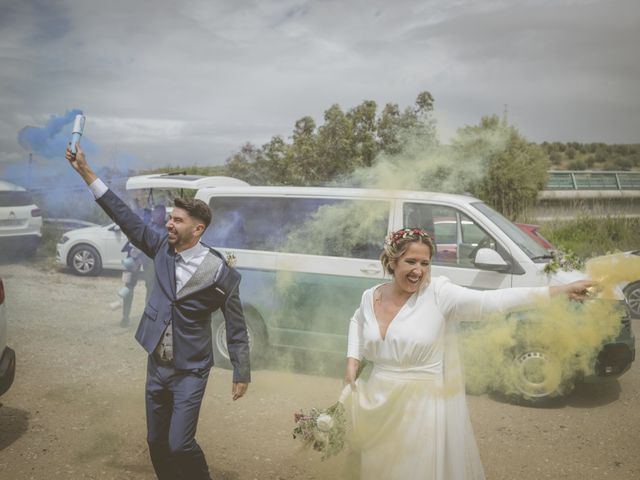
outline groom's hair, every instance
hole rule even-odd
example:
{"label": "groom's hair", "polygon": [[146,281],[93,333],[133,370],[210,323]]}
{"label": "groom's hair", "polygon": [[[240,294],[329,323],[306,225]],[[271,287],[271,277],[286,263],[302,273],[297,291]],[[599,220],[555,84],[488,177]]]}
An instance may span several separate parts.
{"label": "groom's hair", "polygon": [[211,222],[212,216],[211,212],[207,204],[203,201],[198,199],[178,197],[174,199],[174,206],[185,210],[192,217],[202,222],[206,229]]}

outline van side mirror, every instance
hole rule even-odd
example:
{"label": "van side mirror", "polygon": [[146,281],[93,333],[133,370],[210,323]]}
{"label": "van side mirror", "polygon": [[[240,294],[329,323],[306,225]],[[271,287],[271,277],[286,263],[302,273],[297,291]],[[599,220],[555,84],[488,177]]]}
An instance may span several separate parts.
{"label": "van side mirror", "polygon": [[109,228],[109,230],[117,233],[121,231],[121,229],[119,225],[115,224]]}
{"label": "van side mirror", "polygon": [[476,253],[473,263],[478,269],[500,272],[505,272],[509,270],[510,266],[497,251],[489,248],[480,248]]}

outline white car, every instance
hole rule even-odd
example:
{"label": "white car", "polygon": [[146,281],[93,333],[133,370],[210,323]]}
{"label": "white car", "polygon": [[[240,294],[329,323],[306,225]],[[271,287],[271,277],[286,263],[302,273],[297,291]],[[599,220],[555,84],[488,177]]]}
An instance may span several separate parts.
{"label": "white car", "polygon": [[4,181],[0,180],[0,241],[5,249],[17,250],[29,254],[34,254],[37,249],[42,237],[41,229],[43,224],[41,210],[34,204],[31,194],[23,187]]}
{"label": "white car", "polygon": [[66,232],[57,245],[57,262],[61,265],[69,267],[75,274],[87,276],[92,275],[99,275],[103,269],[125,270],[121,262],[125,255],[121,250],[128,240],[124,234],[114,222],[104,226],[96,226],[77,229]]}
{"label": "white car", "polygon": [[4,394],[12,385],[15,375],[16,362],[15,353],[12,349],[7,346],[7,319],[5,305],[5,294],[3,280],[0,277],[0,395]]}
{"label": "white car", "polygon": [[[114,222],[104,226],[95,226],[77,229],[66,232],[57,245],[57,260],[58,264],[68,267],[75,273],[79,275],[99,275],[103,269],[124,270],[122,259],[126,256],[121,250],[128,240],[126,236]],[[149,190],[148,198],[150,204],[170,204],[173,196],[169,193],[159,192],[157,190],[178,190],[182,191],[186,189],[195,190],[206,187],[235,186],[247,186],[246,182],[229,177],[215,176],[211,177],[194,175],[172,174],[154,174],[131,177],[127,181],[126,190]],[[167,212],[171,212],[171,207],[167,205]]]}

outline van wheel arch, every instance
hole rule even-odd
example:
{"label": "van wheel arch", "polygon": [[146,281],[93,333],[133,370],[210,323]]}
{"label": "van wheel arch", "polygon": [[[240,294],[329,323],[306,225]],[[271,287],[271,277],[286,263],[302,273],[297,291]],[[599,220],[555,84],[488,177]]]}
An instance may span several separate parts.
{"label": "van wheel arch", "polygon": [[[268,338],[266,326],[261,316],[255,308],[250,305],[244,304],[243,309],[248,331],[252,367],[258,366],[265,360],[268,344]],[[212,316],[213,353],[215,365],[227,369],[233,369],[229,356],[226,343],[226,329],[224,317],[219,309]]]}

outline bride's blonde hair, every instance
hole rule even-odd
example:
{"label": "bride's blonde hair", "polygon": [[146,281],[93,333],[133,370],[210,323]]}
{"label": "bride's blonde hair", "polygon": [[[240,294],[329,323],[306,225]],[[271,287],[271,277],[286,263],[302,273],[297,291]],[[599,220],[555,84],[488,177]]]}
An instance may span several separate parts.
{"label": "bride's blonde hair", "polygon": [[419,242],[429,247],[430,255],[431,259],[435,252],[435,246],[431,237],[425,230],[418,228],[404,228],[391,233],[385,238],[383,250],[380,259],[383,267],[389,274],[393,275],[394,271],[390,264],[394,261],[397,261],[406,251],[410,243]]}

